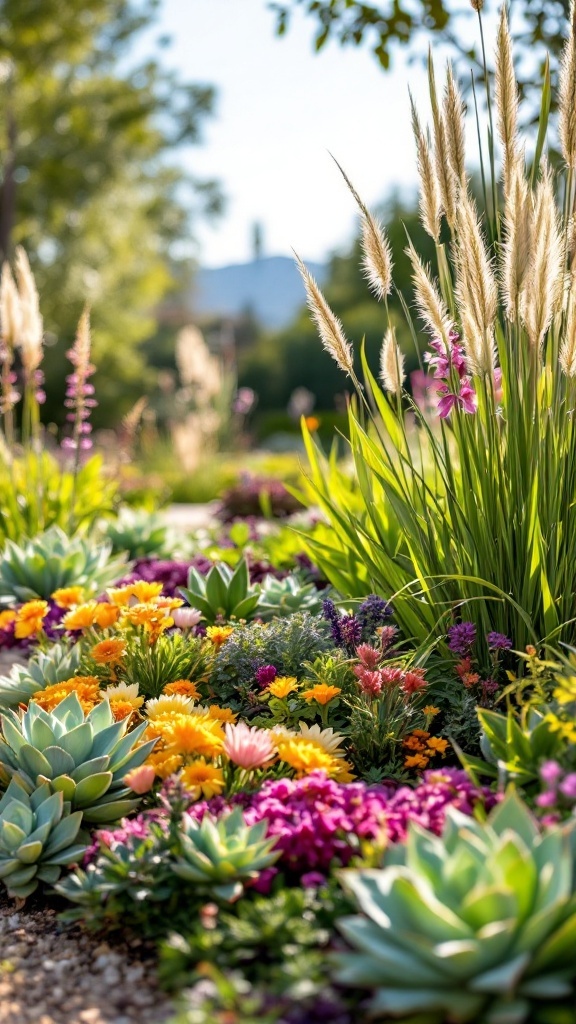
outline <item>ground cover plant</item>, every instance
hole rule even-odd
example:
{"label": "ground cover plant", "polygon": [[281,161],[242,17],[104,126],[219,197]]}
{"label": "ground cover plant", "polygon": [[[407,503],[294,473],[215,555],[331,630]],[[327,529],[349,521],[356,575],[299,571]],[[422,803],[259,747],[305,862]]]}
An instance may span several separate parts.
{"label": "ground cover plant", "polygon": [[[158,979],[177,998],[175,1024],[399,1020],[409,1024],[569,1024],[576,1019],[576,754],[576,645],[574,639],[574,376],[576,372],[573,243],[576,152],[576,11],[564,55],[560,91],[560,141],[567,171],[562,213],[557,205],[558,181],[544,157],[550,84],[546,73],[534,158],[528,167],[517,131],[517,98],[506,9],[497,32],[496,120],[503,156],[502,181],[496,178],[491,118],[484,212],[480,220],[464,168],[462,100],[450,68],[442,99],[431,76],[434,146],[414,113],[425,225],[437,244],[439,283],[410,246],[418,307],[431,331],[427,391],[418,397],[403,390],[402,356],[390,328],[384,340],[379,385],[362,356],[363,386],[340,326],[305,268],[301,267],[322,340],[358,390],[349,412],[353,474],[307,439],[312,473],[301,494],[318,502],[324,517],[295,515],[278,525],[264,515],[184,536],[168,529],[161,516],[93,507],[82,527],[69,494],[65,518],[42,521],[5,540],[0,557],[0,650],[17,660],[0,682],[0,882],[19,908],[29,896],[59,902],[63,919],[113,943],[127,936],[152,945]],[[78,482],[89,433],[89,330],[84,314],[71,358],[69,463],[61,478]],[[36,407],[20,320],[5,311],[37,303],[4,272],[0,308],[12,344],[9,374],[22,353],[28,390],[20,442],[15,433],[16,394],[3,412],[9,453],[25,450]],[[392,284],[386,238],[361,201],[368,281],[384,300]]]}

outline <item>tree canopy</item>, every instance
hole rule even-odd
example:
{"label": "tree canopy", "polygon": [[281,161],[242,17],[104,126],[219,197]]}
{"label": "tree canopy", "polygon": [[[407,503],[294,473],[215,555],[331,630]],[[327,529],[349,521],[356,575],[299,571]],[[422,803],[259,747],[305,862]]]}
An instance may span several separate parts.
{"label": "tree canopy", "polygon": [[84,302],[91,305],[98,376],[96,382],[102,405],[102,419],[114,419],[129,407],[146,386],[145,368],[136,345],[155,328],[153,309],[171,287],[181,241],[190,239],[196,217],[217,211],[222,200],[216,183],[191,178],[169,161],[176,147],[201,141],[201,125],[213,108],[214,90],[208,84],[188,84],[163,68],[158,58],[136,60],[133,48],[141,33],[152,30],[160,0],[27,0],[0,0],[0,256],[9,255],[16,242],[25,245],[37,278],[49,346],[46,364],[48,376],[61,375],[61,355],[70,341]]}

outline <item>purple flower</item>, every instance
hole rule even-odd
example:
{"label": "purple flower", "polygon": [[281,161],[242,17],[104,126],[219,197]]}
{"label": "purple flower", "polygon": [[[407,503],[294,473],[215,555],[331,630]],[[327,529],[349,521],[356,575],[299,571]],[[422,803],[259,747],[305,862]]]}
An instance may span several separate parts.
{"label": "purple flower", "polygon": [[261,688],[264,688],[274,681],[278,674],[276,667],[271,665],[266,665],[259,668],[255,673],[256,681]]}
{"label": "purple flower", "polygon": [[549,788],[556,787],[563,774],[563,770],[557,761],[549,760],[543,763],[540,767],[540,777],[543,783]]}
{"label": "purple flower", "polygon": [[356,613],[356,618],[360,622],[362,629],[362,639],[367,642],[372,639],[377,629],[383,626],[392,614],[392,609],[389,603],[375,594],[371,594],[360,605]]}
{"label": "purple flower", "polygon": [[353,654],[362,639],[362,623],[352,614],[347,614],[340,619],[340,629],[342,640],[342,645],[349,653]]}
{"label": "purple flower", "polygon": [[454,408],[462,408],[465,413],[472,414],[476,413],[476,394],[470,382],[469,378],[463,378],[458,392],[451,391],[447,385],[442,385],[438,390],[439,399],[437,409],[440,417],[444,418],[448,417]]}
{"label": "purple flower", "polygon": [[476,626],[471,622],[461,622],[451,627],[448,631],[448,647],[454,653],[463,657],[469,654],[476,640]]}
{"label": "purple flower", "polygon": [[559,789],[563,796],[572,801],[576,800],[576,773],[568,773],[559,785]]}
{"label": "purple flower", "polygon": [[490,632],[486,635],[486,639],[488,647],[491,651],[502,650],[509,650],[512,646],[512,640],[503,634],[496,632]]}

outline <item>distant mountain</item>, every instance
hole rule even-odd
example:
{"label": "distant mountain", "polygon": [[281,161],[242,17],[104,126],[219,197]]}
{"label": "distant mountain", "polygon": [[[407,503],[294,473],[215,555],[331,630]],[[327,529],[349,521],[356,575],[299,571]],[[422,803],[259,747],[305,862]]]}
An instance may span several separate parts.
{"label": "distant mountain", "polygon": [[[266,328],[280,328],[287,325],[305,301],[304,288],[293,259],[289,257],[262,257],[251,262],[210,269],[200,269],[196,275],[191,301],[193,312],[202,315],[226,315],[234,317],[249,309]],[[320,283],[325,279],[327,270],[325,264],[309,263],[308,268]]]}

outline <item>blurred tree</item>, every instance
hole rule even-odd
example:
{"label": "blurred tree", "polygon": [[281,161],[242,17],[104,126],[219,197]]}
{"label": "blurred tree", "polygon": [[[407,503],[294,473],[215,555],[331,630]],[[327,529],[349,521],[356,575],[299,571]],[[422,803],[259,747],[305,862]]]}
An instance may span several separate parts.
{"label": "blurred tree", "polygon": [[[194,217],[216,212],[222,200],[215,182],[192,179],[170,165],[166,158],[176,146],[199,142],[201,123],[213,108],[214,92],[210,86],[184,84],[155,60],[135,61],[130,51],[140,32],[153,27],[158,0],[0,0],[0,256],[8,255],[16,242],[26,246],[37,278],[48,343],[46,368],[49,385],[62,379],[62,356],[72,337],[83,303],[91,304],[98,393],[100,422],[117,420],[147,387],[146,369],[137,345],[155,329],[154,308],[171,287],[174,267],[181,261],[182,239],[189,240]],[[47,408],[47,418],[58,418],[58,407]]]}
{"label": "blurred tree", "polygon": [[[297,8],[303,8],[317,24],[315,46],[318,51],[332,38],[344,45],[368,45],[383,68],[388,69],[397,46],[410,44],[412,60],[425,54],[432,34],[482,69],[481,56],[478,45],[472,45],[472,38],[476,39],[471,22],[475,9],[484,5],[484,0],[465,3],[452,3],[448,0],[396,0],[390,3],[367,3],[362,0],[273,0],[267,4],[275,12],[277,33],[281,35],[287,31],[292,12]],[[571,0],[515,0],[513,6],[518,15],[513,21],[516,38],[530,58],[519,69],[519,83],[523,93],[538,92],[541,84],[535,79],[535,61],[542,66],[547,52],[557,55],[562,47],[568,21]]]}
{"label": "blurred tree", "polygon": [[[343,406],[343,395],[349,385],[341,371],[322,347],[307,309],[303,308],[289,327],[273,335],[266,334],[240,357],[239,385],[253,388],[258,394],[258,412],[286,409],[291,393],[298,387],[307,387],[316,397],[315,411],[324,411]],[[330,261],[327,281],[323,289],[330,306],[343,323],[346,335],[353,342],[356,353],[364,336],[368,357],[373,369],[377,372],[380,349],[386,325],[384,307],[372,297],[362,273],[360,241],[358,236],[346,253],[334,255]],[[394,279],[396,287],[409,306],[412,302],[411,264],[405,253],[407,231],[425,262],[432,261],[435,252],[434,243],[421,226],[416,203],[410,204],[393,194],[383,207],[382,218],[386,224],[394,259]],[[397,330],[398,340],[406,355],[406,366],[408,373],[418,366],[418,358],[409,329],[403,315],[400,300],[395,292],[389,299],[390,314]],[[419,343],[422,348],[426,343],[425,335],[418,334]]]}

